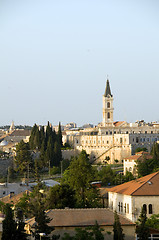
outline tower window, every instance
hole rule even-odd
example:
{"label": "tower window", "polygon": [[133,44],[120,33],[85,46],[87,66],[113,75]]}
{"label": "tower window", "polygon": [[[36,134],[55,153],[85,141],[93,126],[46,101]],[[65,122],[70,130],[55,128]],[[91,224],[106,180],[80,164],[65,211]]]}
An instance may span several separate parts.
{"label": "tower window", "polygon": [[107,108],[110,108],[110,102],[107,102]]}
{"label": "tower window", "polygon": [[108,115],[108,119],[110,119],[110,112],[108,112],[107,117]]}

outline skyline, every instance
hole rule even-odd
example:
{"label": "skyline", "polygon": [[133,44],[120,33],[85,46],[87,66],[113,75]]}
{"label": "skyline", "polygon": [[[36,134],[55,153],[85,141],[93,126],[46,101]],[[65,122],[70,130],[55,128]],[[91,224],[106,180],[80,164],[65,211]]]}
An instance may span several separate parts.
{"label": "skyline", "polygon": [[37,0],[21,1],[1,0],[0,5],[0,70],[1,92],[1,112],[0,125],[9,125],[13,119],[15,125],[31,125],[36,124],[46,125],[49,120],[53,125],[57,125],[59,121],[64,125],[70,122],[76,122],[78,126],[88,123],[96,125],[102,121],[102,97],[104,93],[108,74],[111,89],[114,99],[114,121],[121,120],[132,122],[143,119],[147,122],[159,120],[159,116],[157,112],[159,97],[158,93],[159,79],[158,63],[159,59],[159,18],[158,14],[159,2],[155,0],[136,1],[114,0],[110,2],[106,0],[66,1]]}

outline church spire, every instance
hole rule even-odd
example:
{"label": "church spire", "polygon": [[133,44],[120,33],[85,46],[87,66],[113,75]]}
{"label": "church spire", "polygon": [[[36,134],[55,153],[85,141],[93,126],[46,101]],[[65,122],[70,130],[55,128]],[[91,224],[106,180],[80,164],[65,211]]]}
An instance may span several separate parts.
{"label": "church spire", "polygon": [[104,95],[104,97],[107,97],[109,94],[112,98],[112,96],[110,88],[109,80],[107,79],[105,92]]}

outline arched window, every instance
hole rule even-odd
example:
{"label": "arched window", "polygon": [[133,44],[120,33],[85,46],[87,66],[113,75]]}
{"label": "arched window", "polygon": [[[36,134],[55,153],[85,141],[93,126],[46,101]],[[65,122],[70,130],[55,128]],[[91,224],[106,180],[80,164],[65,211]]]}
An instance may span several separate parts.
{"label": "arched window", "polygon": [[107,102],[107,108],[110,108],[110,102]]}
{"label": "arched window", "polygon": [[109,111],[107,115],[108,119],[110,119],[110,113]]}
{"label": "arched window", "polygon": [[147,205],[145,204],[143,204],[143,209],[145,212],[146,214],[147,212]]}
{"label": "arched window", "polygon": [[149,204],[149,214],[152,214],[152,204]]}

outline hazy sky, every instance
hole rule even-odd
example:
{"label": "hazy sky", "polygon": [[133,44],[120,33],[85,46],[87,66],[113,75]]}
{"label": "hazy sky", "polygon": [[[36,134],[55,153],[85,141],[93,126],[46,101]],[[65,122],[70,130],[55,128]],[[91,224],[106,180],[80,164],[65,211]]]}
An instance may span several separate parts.
{"label": "hazy sky", "polygon": [[85,123],[91,123],[96,124],[102,121],[102,97],[105,89],[107,74],[109,77],[111,89],[114,96],[114,120],[124,120],[131,122],[143,119],[147,121],[159,120],[159,0],[153,0],[32,0],[0,0],[0,80],[1,98],[0,125],[10,124],[13,119],[16,125],[21,124],[33,125],[35,123],[44,125],[49,121],[55,125],[60,121],[63,125],[74,120],[79,126]]}

